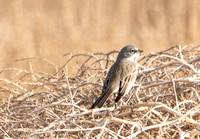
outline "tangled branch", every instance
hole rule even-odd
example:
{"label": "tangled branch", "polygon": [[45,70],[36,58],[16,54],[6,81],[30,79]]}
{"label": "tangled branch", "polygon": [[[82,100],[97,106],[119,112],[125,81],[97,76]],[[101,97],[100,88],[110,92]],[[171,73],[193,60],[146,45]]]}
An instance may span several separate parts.
{"label": "tangled branch", "polygon": [[[115,106],[114,103],[114,95],[108,100],[103,108],[92,110],[88,109],[101,93],[102,84],[108,70],[115,60],[118,51],[112,51],[106,54],[102,53],[85,54],[69,55],[67,62],[60,67],[50,61],[40,58],[29,58],[19,59],[18,61],[29,62],[30,70],[11,68],[1,70],[0,74],[12,72],[12,79],[0,78],[0,88],[1,92],[9,94],[0,107],[0,137],[6,137],[15,138],[20,137],[31,138],[59,138],[63,137],[74,138],[104,138],[106,137],[117,138],[195,138],[200,137],[200,66],[200,46],[193,47],[189,46],[185,47],[175,46],[166,50],[141,56],[139,63],[139,72],[136,83],[128,94]],[[31,62],[36,59],[48,64],[54,73],[52,74],[38,72],[33,70]]]}

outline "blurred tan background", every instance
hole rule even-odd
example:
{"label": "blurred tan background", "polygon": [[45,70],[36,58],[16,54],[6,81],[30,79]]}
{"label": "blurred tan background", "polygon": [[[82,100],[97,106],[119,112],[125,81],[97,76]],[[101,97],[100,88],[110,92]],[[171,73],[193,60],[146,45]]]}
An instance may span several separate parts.
{"label": "blurred tan background", "polygon": [[60,60],[64,54],[71,52],[74,54],[78,53],[99,52],[107,52],[113,50],[120,50],[124,45],[131,44],[135,45],[142,49],[144,49],[146,53],[159,51],[171,46],[178,44],[184,45],[188,44],[192,44],[196,45],[200,43],[200,0],[0,0],[0,45],[1,49],[0,54],[0,69],[13,66],[15,58],[32,57],[36,56],[45,58],[57,64],[63,64],[63,60]]}

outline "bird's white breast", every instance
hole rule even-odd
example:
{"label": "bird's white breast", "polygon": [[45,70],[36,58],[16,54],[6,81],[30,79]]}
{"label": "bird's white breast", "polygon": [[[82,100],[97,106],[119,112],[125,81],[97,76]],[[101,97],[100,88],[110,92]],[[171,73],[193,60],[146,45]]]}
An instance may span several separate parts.
{"label": "bird's white breast", "polygon": [[128,60],[128,61],[136,63],[138,58],[139,58],[140,54],[138,53],[134,54],[130,57],[126,59]]}

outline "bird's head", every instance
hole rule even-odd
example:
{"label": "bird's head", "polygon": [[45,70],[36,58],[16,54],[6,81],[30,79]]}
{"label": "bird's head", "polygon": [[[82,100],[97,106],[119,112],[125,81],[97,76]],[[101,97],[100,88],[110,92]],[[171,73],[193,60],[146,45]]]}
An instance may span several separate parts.
{"label": "bird's head", "polygon": [[135,63],[139,57],[141,52],[142,52],[144,51],[137,48],[136,47],[131,45],[128,45],[124,47],[124,49],[123,47],[119,53],[118,58],[117,56],[117,61],[126,60],[130,61]]}

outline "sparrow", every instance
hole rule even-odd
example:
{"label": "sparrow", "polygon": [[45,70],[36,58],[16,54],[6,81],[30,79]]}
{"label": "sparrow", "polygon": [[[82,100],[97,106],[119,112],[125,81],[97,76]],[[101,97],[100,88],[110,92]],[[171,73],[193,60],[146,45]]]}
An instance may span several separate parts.
{"label": "sparrow", "polygon": [[101,108],[110,96],[113,93],[119,92],[115,100],[115,102],[117,102],[121,99],[123,95],[128,93],[131,89],[135,82],[138,70],[137,69],[137,61],[139,57],[141,52],[143,52],[143,50],[141,50],[132,45],[128,45],[123,48],[120,51],[115,62],[111,67],[104,82],[101,95],[100,96],[94,103],[91,107],[91,109],[95,108],[96,106],[99,108]]}

